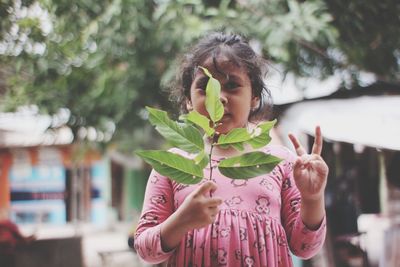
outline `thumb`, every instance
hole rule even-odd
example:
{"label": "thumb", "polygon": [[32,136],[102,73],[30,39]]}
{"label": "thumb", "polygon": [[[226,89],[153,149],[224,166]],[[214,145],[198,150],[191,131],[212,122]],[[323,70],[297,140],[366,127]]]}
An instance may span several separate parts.
{"label": "thumb", "polygon": [[201,195],[206,195],[207,193],[215,191],[217,188],[217,184],[213,183],[215,182],[208,181],[203,184],[199,186],[195,192],[197,193],[193,194],[196,196]]}

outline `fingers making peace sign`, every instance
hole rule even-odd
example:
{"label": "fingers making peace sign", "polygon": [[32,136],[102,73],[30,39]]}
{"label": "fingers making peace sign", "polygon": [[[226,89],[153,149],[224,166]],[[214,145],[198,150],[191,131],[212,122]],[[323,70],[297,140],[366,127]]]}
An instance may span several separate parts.
{"label": "fingers making peace sign", "polygon": [[327,165],[321,156],[322,146],[322,136],[320,127],[318,125],[315,130],[315,137],[311,152],[309,155],[308,153],[293,134],[289,134],[289,138],[294,146],[298,157],[295,162],[293,169],[294,178],[303,200],[315,200],[319,199],[323,196],[327,181],[327,178],[329,170]]}

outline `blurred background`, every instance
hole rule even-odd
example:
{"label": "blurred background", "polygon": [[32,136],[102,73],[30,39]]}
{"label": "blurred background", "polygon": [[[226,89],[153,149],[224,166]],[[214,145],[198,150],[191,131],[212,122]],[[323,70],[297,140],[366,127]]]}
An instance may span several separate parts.
{"label": "blurred background", "polygon": [[[297,134],[305,144],[312,142],[315,124],[321,125],[324,137],[324,157],[330,168],[326,197],[328,235],[323,250],[311,260],[303,261],[294,257],[295,266],[341,267],[354,266],[400,266],[400,3],[395,0],[315,0],[311,1],[289,0],[250,1],[198,0],[112,0],[106,1],[84,0],[53,1],[39,0],[1,0],[0,5],[0,223],[0,240],[6,240],[6,225],[16,225],[12,250],[3,253],[14,262],[12,266],[126,266],[145,266],[128,246],[128,235],[134,231],[141,208],[149,167],[133,154],[136,149],[168,147],[148,122],[144,106],[163,108],[174,117],[176,109],[168,98],[168,89],[175,76],[179,57],[184,49],[198,37],[212,30],[240,33],[248,37],[254,49],[270,61],[270,69],[266,79],[275,104],[272,118],[278,118],[278,123],[273,133],[273,141],[291,147],[287,140],[288,131]],[[6,266],[6,258],[0,258],[1,266]]]}

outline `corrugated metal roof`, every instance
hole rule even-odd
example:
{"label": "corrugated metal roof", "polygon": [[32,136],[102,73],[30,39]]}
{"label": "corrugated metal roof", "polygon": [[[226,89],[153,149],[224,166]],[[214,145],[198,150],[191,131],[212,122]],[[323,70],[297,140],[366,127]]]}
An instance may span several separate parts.
{"label": "corrugated metal roof", "polygon": [[334,141],[344,142],[378,148],[394,150],[400,150],[400,96],[363,96],[358,98],[321,100],[297,103],[288,108],[280,120],[280,128],[284,135],[289,132],[298,133],[304,132],[313,135],[314,131],[316,125],[320,125],[324,138]]}
{"label": "corrugated metal roof", "polygon": [[40,115],[30,112],[17,112],[13,113],[0,113],[0,147],[21,147],[38,146],[61,145],[70,144],[73,140],[72,130],[65,126],[54,128],[50,128],[52,123],[52,118],[47,115]]}
{"label": "corrugated metal roof", "polygon": [[30,132],[7,131],[0,130],[0,147],[26,147],[39,146],[62,145],[71,144],[73,140],[73,135],[71,130],[67,127],[62,127],[62,128],[46,130],[46,131],[41,133],[36,132],[28,133]]}

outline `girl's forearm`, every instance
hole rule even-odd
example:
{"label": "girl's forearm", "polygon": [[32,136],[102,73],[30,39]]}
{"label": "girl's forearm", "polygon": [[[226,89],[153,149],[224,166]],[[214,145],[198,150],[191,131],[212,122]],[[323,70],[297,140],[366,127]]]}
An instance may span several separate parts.
{"label": "girl's forearm", "polygon": [[176,213],[174,213],[167,219],[162,223],[160,232],[161,236],[161,245],[164,252],[168,252],[172,250],[176,247],[177,247],[180,242],[184,236],[184,235],[190,230],[181,223]]}
{"label": "girl's forearm", "polygon": [[324,197],[319,198],[321,199],[314,200],[310,200],[302,199],[301,204],[301,211],[300,209],[301,217],[303,222],[310,230],[314,230],[318,229],[322,222],[325,215],[325,206]]}

